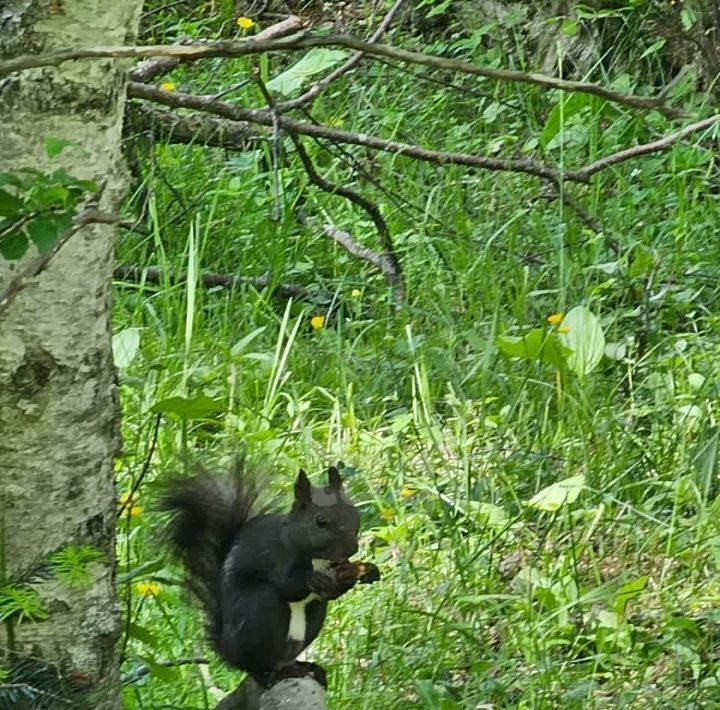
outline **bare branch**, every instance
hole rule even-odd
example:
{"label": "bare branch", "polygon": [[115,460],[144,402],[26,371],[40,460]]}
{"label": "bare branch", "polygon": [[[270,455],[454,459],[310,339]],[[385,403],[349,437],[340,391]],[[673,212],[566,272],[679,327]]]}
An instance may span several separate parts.
{"label": "bare branch", "polygon": [[[340,245],[349,253],[354,256],[371,264],[382,273],[388,282],[392,285],[398,278],[394,267],[386,256],[377,252],[358,243],[348,232],[341,230],[330,224],[324,224],[323,228],[325,235]],[[404,295],[400,291],[399,295]],[[397,288],[395,293],[398,293]]]}
{"label": "bare branch", "polygon": [[[117,265],[113,273],[115,279],[120,280],[158,284],[167,282],[174,284],[187,282],[187,273],[164,272],[156,267],[145,267],[129,265]],[[215,273],[200,274],[200,283],[206,288],[221,287],[230,289],[242,286],[249,286],[258,290],[262,290],[271,286],[272,282],[268,275],[257,277],[247,277]],[[272,286],[273,294],[278,297],[328,301],[332,298],[332,294],[321,289],[313,290],[291,284],[280,283]]]}
{"label": "bare branch", "polygon": [[[371,218],[378,232],[379,238],[384,250],[384,254],[380,254],[355,243],[347,232],[342,232],[342,239],[336,237],[339,231],[328,225],[324,226],[325,233],[339,243],[351,253],[372,264],[381,271],[391,289],[396,303],[401,303],[406,299],[402,273],[402,267],[397,256],[389,229],[377,206],[366,198],[347,187],[335,184],[319,175],[297,135],[290,134],[307,175],[312,183],[327,193],[340,195],[362,208]],[[352,250],[348,247],[352,242]]]}
{"label": "bare branch", "polygon": [[364,41],[346,35],[306,36],[304,32],[286,38],[262,40],[251,38],[239,40],[220,40],[189,46],[161,45],[93,47],[63,50],[46,54],[24,55],[0,61],[0,75],[42,66],[57,66],[65,62],[80,59],[160,57],[175,57],[187,62],[210,57],[237,57],[273,51],[336,46],[363,52],[371,56],[379,56],[448,71],[454,71],[479,76],[492,80],[531,84],[550,89],[591,94],[615,103],[644,110],[656,110],[669,117],[678,118],[691,116],[686,111],[666,105],[661,98],[626,94],[588,82],[566,80],[541,74],[484,67],[453,59],[431,55]]}
{"label": "bare branch", "polygon": [[[587,178],[577,176],[572,172],[563,173],[543,164],[528,160],[495,159],[468,154],[444,152],[381,138],[308,123],[280,115],[276,118],[278,126],[286,131],[387,152],[442,165],[454,164],[489,170],[522,173],[553,180],[565,180],[587,182]],[[152,101],[175,108],[187,108],[214,114],[236,121],[245,121],[273,127],[273,116],[271,111],[264,109],[247,109],[234,104],[178,92],[168,92],[156,87],[131,81],[128,85],[128,96]]]}
{"label": "bare branch", "polygon": [[256,148],[267,140],[255,127],[249,124],[214,118],[206,115],[197,115],[187,116],[167,111],[160,111],[146,104],[130,103],[128,107],[128,117],[134,130],[147,130],[152,132],[157,139],[170,143],[206,145],[236,151],[245,151]]}
{"label": "bare branch", "polygon": [[672,145],[682,140],[691,134],[708,128],[720,121],[720,113],[706,119],[689,125],[672,134],[652,142],[631,147],[604,157],[575,172],[581,178],[589,179],[593,175],[613,165],[633,159],[640,156],[669,149]]}

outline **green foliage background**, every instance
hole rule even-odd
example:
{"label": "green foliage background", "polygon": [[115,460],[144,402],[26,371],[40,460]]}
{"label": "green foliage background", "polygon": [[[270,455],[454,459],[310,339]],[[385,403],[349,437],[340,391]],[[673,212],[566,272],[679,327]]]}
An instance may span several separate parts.
{"label": "green foliage background", "polygon": [[[151,509],[158,480],[190,459],[221,467],[241,444],[272,473],[273,493],[285,494],[299,465],[315,471],[341,458],[351,467],[350,492],[364,506],[362,557],[379,564],[384,580],[338,600],[312,654],[330,674],[329,706],[336,708],[710,707],[720,703],[717,669],[720,538],[717,520],[718,387],[720,346],[717,171],[712,130],[658,153],[603,172],[586,188],[568,188],[584,212],[528,176],[467,170],[307,140],[303,142],[324,177],[359,191],[382,207],[404,266],[409,301],[397,311],[380,276],[295,218],[297,211],[334,224],[376,248],[374,227],[359,210],[310,186],[289,140],[281,137],[282,159],[274,171],[269,145],[243,153],[149,142],[139,135],[128,136],[138,180],[127,214],[147,205],[140,231],[123,235],[117,260],[192,275],[183,285],[118,282],[115,320],[124,422],[124,453],[118,467],[119,494],[138,488],[119,522],[120,585],[125,604],[124,695],[126,708],[213,707],[215,687],[229,692],[239,677],[221,666],[204,644],[199,614],[181,590],[180,578],[157,542],[162,519]],[[360,69],[330,87],[312,106],[318,122],[445,150],[505,157],[530,156],[570,168],[676,130],[667,119],[589,98],[366,60]],[[582,18],[560,18],[568,34],[593,27],[612,50],[587,78],[626,91],[651,94],[671,80],[656,32],[661,3],[633,2],[595,9]],[[524,16],[472,28],[420,4],[416,11],[428,25],[406,24],[392,35],[395,44],[497,67],[535,69],[521,41]],[[596,368],[580,377],[558,357],[515,357],[500,345],[538,328],[545,341],[558,335],[546,317],[580,305],[598,317],[607,346]],[[251,73],[276,76],[288,60],[275,54],[267,59],[217,60],[179,68],[169,78],[181,90],[209,94],[246,81],[230,98],[246,106],[265,104]],[[179,35],[226,36],[235,34],[229,6],[151,10],[144,21],[147,41],[174,41]],[[287,303],[268,290],[199,288],[198,273],[234,273],[325,290],[330,298]],[[677,86],[672,100],[701,115],[710,110],[711,98],[692,82]],[[209,658],[209,666],[164,664],[196,655]],[[569,479],[571,495],[552,487]],[[321,314],[324,328],[310,325]]]}

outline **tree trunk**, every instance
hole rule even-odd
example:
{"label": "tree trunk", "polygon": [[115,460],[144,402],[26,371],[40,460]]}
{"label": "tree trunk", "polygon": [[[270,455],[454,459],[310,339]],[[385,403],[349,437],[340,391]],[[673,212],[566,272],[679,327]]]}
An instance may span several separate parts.
{"label": "tree trunk", "polygon": [[[70,707],[41,694],[48,689],[48,677],[38,681],[37,663],[40,658],[59,673],[58,678],[91,693],[73,707],[119,708],[118,666],[116,655],[119,620],[114,574],[114,537],[116,506],[113,484],[113,458],[119,446],[117,400],[111,351],[110,306],[114,226],[93,224],[78,231],[0,317],[0,585],[37,591],[48,618],[20,623],[15,615],[0,626],[0,664],[17,669],[12,684],[20,693],[17,707]],[[0,169],[9,172],[28,166],[49,173],[62,166],[74,177],[106,182],[99,208],[104,213],[116,213],[127,185],[120,150],[125,91],[125,64],[111,60],[64,63],[61,67],[28,71],[0,78]],[[0,3],[0,54],[7,57],[74,46],[133,43],[139,18],[142,0],[6,0]],[[50,554],[66,548],[76,549],[87,546],[102,553],[86,567],[89,577],[83,585],[73,585],[46,564]],[[52,161],[45,155],[44,142],[47,135],[76,143]],[[0,291],[24,264],[0,259]],[[0,680],[0,692],[12,690],[9,681]],[[23,679],[20,667],[28,669],[28,679]]]}

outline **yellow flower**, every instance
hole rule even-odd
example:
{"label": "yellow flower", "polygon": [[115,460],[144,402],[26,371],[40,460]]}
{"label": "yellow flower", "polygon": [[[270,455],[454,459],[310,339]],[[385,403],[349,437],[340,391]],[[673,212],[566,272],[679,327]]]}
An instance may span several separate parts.
{"label": "yellow flower", "polygon": [[570,332],[570,328],[566,326],[562,326],[557,328],[557,332],[560,334],[566,334]]}
{"label": "yellow flower", "polygon": [[388,521],[392,520],[395,516],[395,514],[393,510],[389,509],[385,509],[381,511],[380,515],[381,519]]}
{"label": "yellow flower", "polygon": [[557,325],[563,321],[564,315],[563,313],[554,313],[547,317],[548,323],[553,326]]}
{"label": "yellow flower", "polygon": [[325,324],[325,316],[321,315],[316,315],[312,317],[310,322],[311,326],[314,330],[318,330],[323,328]]}
{"label": "yellow flower", "polygon": [[236,23],[241,29],[247,30],[253,27],[256,23],[250,18],[245,16],[241,16],[237,18]]}
{"label": "yellow flower", "polygon": [[416,494],[416,490],[408,486],[403,486],[401,490],[401,495],[405,498],[409,498]]}
{"label": "yellow flower", "polygon": [[121,505],[125,510],[125,515],[132,517],[136,517],[142,514],[143,510],[143,507],[135,504],[135,499],[130,497],[130,493],[126,492],[126,493],[121,494],[119,499]]}
{"label": "yellow flower", "polygon": [[356,288],[351,291],[351,297],[354,298],[359,298],[361,295],[361,291],[358,289]]}
{"label": "yellow flower", "polygon": [[152,581],[148,582],[140,582],[135,585],[137,593],[144,597],[153,597],[157,595],[160,591],[161,587],[159,583]]}
{"label": "yellow flower", "polygon": [[165,91],[171,92],[176,90],[176,84],[173,82],[164,82],[159,86]]}

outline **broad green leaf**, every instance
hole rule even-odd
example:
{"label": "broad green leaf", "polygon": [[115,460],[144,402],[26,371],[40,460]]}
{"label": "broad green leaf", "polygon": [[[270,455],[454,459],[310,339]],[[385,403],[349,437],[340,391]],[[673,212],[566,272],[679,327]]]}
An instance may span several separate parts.
{"label": "broad green leaf", "polygon": [[645,589],[648,580],[648,576],[641,576],[634,580],[623,584],[618,591],[613,604],[613,610],[620,615],[624,614],[627,603]]}
{"label": "broad green leaf", "polygon": [[527,505],[542,511],[554,512],[560,509],[563,505],[572,503],[577,499],[585,484],[585,479],[583,475],[578,475],[561,480],[541,490],[527,502]]}
{"label": "broad green leaf", "polygon": [[9,184],[19,188],[24,188],[25,184],[23,180],[18,176],[11,173],[0,172],[0,186],[2,185]]}
{"label": "broad green leaf", "polygon": [[559,338],[565,347],[571,351],[567,359],[568,365],[573,372],[581,378],[595,369],[601,360],[604,353],[605,341],[604,334],[598,318],[586,306],[580,306],[572,309],[563,319],[560,328],[567,331],[560,334]]}
{"label": "broad green leaf", "polygon": [[667,39],[663,38],[656,41],[651,45],[647,48],[644,51],[640,56],[639,59],[643,59],[649,55],[657,53],[666,43]]}
{"label": "broad green leaf", "polygon": [[344,59],[346,55],[344,51],[325,48],[313,48],[301,59],[297,63],[268,82],[267,88],[286,96],[297,90],[311,77],[337,64]]}
{"label": "broad green leaf", "polygon": [[168,398],[156,403],[152,409],[154,412],[174,415],[183,420],[202,419],[208,418],[222,410],[223,404],[221,400],[212,398],[205,395],[199,395],[192,398],[187,398],[178,396]]}
{"label": "broad green leaf", "polygon": [[65,207],[69,196],[69,192],[67,188],[60,185],[54,185],[43,189],[33,194],[33,201],[40,209],[44,209],[52,207]]}
{"label": "broad green leaf", "polygon": [[69,141],[50,136],[45,138],[45,149],[49,158],[53,158],[60,154],[66,147],[73,145],[72,141]]}
{"label": "broad green leaf", "polygon": [[132,622],[131,621],[128,625],[129,636],[139,641],[152,649],[159,649],[159,644],[157,636],[144,627]]}
{"label": "broad green leaf", "polygon": [[139,656],[147,666],[150,675],[169,683],[178,684],[180,677],[178,669],[162,665],[146,657]]}
{"label": "broad green leaf", "polygon": [[592,105],[593,97],[587,94],[576,93],[569,96],[561,98],[549,113],[542,131],[540,135],[540,144],[544,149],[550,142],[560,131],[563,125],[567,126],[569,119],[587,107]]}
{"label": "broad green leaf", "polygon": [[476,512],[479,520],[493,527],[501,527],[507,524],[508,520],[508,516],[505,510],[500,506],[489,503],[477,503],[473,500],[472,503],[476,503]]}
{"label": "broad green leaf", "polygon": [[0,239],[0,254],[7,260],[17,260],[22,258],[27,251],[29,245],[29,241],[26,235],[21,232],[14,232]]}
{"label": "broad green leaf", "polygon": [[701,389],[705,381],[705,377],[701,374],[695,372],[688,375],[688,383],[691,389],[696,390]]}
{"label": "broad green leaf", "polygon": [[140,342],[140,329],[135,327],[130,327],[116,333],[112,339],[112,345],[114,364],[120,369],[126,368],[134,359],[138,353]]}
{"label": "broad green leaf", "polygon": [[16,196],[3,189],[0,189],[0,217],[6,217],[13,216],[19,213],[23,206],[23,201]]}
{"label": "broad green leaf", "polygon": [[35,245],[41,254],[46,252],[50,249],[57,239],[59,235],[59,225],[57,219],[53,216],[43,215],[33,220],[26,225],[26,231],[30,239]]}
{"label": "broad green leaf", "polygon": [[532,330],[523,336],[511,336],[501,335],[496,338],[496,343],[500,351],[507,356],[525,359],[531,361],[540,361],[559,367],[564,365],[567,353],[555,334],[544,329],[537,328]]}

